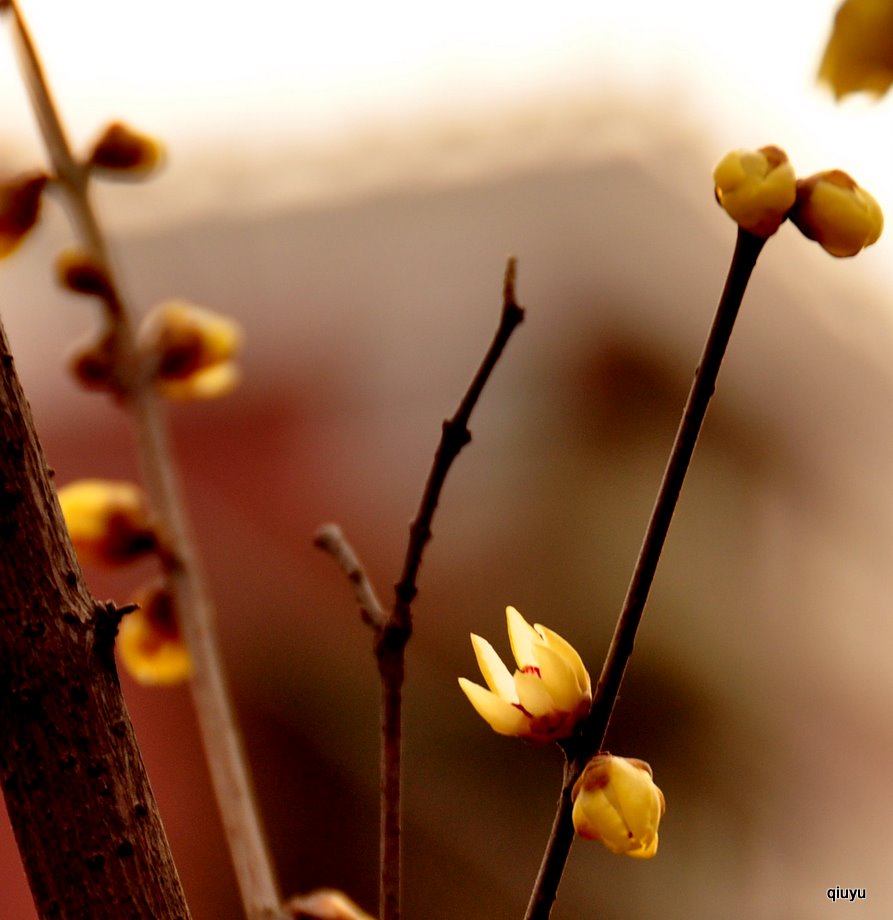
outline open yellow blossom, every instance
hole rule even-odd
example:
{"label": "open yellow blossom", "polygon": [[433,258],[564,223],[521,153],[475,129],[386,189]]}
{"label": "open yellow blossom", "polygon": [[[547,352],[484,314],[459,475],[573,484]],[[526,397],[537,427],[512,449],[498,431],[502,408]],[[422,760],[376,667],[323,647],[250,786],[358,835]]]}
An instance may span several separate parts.
{"label": "open yellow blossom", "polygon": [[658,825],[665,811],[665,798],[654,782],[651,767],[642,760],[620,757],[602,753],[592,758],[574,787],[572,794],[574,802],[572,817],[576,831],[584,838],[601,841],[611,852],[648,860],[656,854],[658,846]]}
{"label": "open yellow blossom", "polygon": [[115,566],[127,563],[156,550],[157,546],[156,534],[152,527],[143,493],[139,487],[130,482],[86,479],[73,482],[58,490],[58,497],[68,530],[79,559],[82,563]]}
{"label": "open yellow blossom", "polygon": [[241,328],[236,322],[218,313],[183,300],[170,300],[157,305],[147,316],[140,329],[140,346],[155,357],[155,386],[163,395],[176,400],[210,399],[225,395],[235,388],[240,378],[239,369],[233,359],[241,346],[242,338]]}
{"label": "open yellow blossom", "polygon": [[838,9],[831,34],[819,70],[819,80],[828,84],[838,100],[848,94],[864,91],[879,96],[885,94],[893,81],[893,0],[847,0]]}
{"label": "open yellow blossom", "polygon": [[508,631],[512,651],[519,669],[511,674],[488,641],[472,633],[471,638],[478,664],[489,690],[464,678],[459,678],[459,684],[478,713],[499,734],[516,736],[542,743],[569,737],[580,720],[588,714],[591,702],[591,681],[580,657],[572,646],[556,633],[540,624],[530,625],[513,606],[506,609]]}
{"label": "open yellow blossom", "polygon": [[134,599],[139,608],[123,617],[119,628],[116,643],[120,659],[125,668],[137,682],[148,685],[170,685],[182,683],[192,676],[192,662],[180,631],[171,594],[161,586],[151,586],[140,591]]}
{"label": "open yellow blossom", "polygon": [[797,181],[797,202],[791,213],[791,221],[809,238],[816,241],[831,254],[838,257],[851,257],[878,240],[883,229],[883,214],[877,201],[842,170],[831,170]]}
{"label": "open yellow blossom", "polygon": [[796,198],[796,183],[794,171],[784,151],[774,146],[766,146],[756,150],[736,150],[726,154],[713,170],[716,200],[740,227],[758,237],[767,238],[775,233],[786,217]]}

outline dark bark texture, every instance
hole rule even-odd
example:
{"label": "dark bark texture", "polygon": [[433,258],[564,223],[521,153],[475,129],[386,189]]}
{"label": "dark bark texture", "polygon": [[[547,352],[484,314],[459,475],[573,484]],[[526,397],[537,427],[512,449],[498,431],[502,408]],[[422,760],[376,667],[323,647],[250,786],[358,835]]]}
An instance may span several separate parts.
{"label": "dark bark texture", "polygon": [[40,918],[75,920],[172,920],[190,916],[119,686],[113,652],[118,615],[112,605],[97,604],[88,593],[68,537],[51,479],[14,366],[5,334],[0,324],[0,782]]}

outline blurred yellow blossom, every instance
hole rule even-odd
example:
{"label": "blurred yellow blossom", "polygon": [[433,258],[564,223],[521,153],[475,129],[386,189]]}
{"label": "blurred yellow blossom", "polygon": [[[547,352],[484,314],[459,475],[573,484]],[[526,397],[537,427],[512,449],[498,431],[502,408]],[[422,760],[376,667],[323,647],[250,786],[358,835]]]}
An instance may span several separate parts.
{"label": "blurred yellow blossom", "polygon": [[734,150],[725,155],[714,169],[715,194],[718,202],[741,228],[758,237],[767,238],[776,232],[794,203],[796,195],[794,171],[784,151],[775,146],[766,146],[756,150]]}
{"label": "blurred yellow blossom", "polygon": [[372,916],[364,911],[342,892],[334,889],[318,889],[308,894],[293,897],[285,905],[288,915],[296,920],[373,920]]}
{"label": "blurred yellow blossom", "polygon": [[877,201],[842,170],[829,170],[798,181],[796,206],[791,211],[791,221],[809,238],[816,241],[831,254],[838,257],[852,256],[877,241],[883,229],[883,214]]}
{"label": "blurred yellow blossom", "polygon": [[180,632],[172,597],[165,587],[154,585],[141,590],[133,600],[140,606],[136,610],[124,616],[119,627],[116,644],[122,664],[128,672],[137,682],[148,685],[171,685],[184,682],[190,678],[192,673],[192,662]]}
{"label": "blurred yellow blossom", "polygon": [[81,563],[115,566],[125,564],[158,549],[156,535],[150,521],[146,503],[141,489],[131,482],[86,479],[73,482],[58,490],[58,497],[68,531]]}
{"label": "blurred yellow blossom", "polygon": [[665,800],[663,794],[653,781],[652,769],[645,761],[602,753],[592,758],[585,768],[572,793],[574,801],[572,817],[576,831],[584,838],[601,841],[611,852],[648,860],[656,854],[658,846],[658,825],[665,811]]}
{"label": "blurred yellow blossom", "polygon": [[511,674],[488,641],[472,633],[471,638],[478,664],[489,689],[459,677],[459,684],[476,710],[497,733],[516,736],[543,743],[565,738],[572,734],[578,722],[588,714],[591,702],[590,678],[577,651],[555,632],[539,624],[532,626],[511,605],[506,611],[508,630],[512,651],[519,669]]}
{"label": "blurred yellow blossom", "polygon": [[155,386],[162,395],[178,400],[210,399],[225,395],[235,388],[240,378],[239,368],[233,359],[241,347],[242,339],[241,327],[234,321],[218,313],[183,300],[170,300],[157,305],[147,315],[140,329],[140,347],[155,358]]}
{"label": "blurred yellow blossom", "polygon": [[825,50],[819,71],[819,80],[829,85],[838,100],[847,94],[863,91],[879,96],[885,94],[893,81],[893,0],[846,0],[837,11],[832,32]]}

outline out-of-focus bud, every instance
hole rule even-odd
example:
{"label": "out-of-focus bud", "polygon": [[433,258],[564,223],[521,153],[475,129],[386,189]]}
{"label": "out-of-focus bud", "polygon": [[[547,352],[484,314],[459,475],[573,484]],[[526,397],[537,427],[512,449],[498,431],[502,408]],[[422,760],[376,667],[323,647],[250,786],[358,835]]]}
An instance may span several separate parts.
{"label": "out-of-focus bud", "polygon": [[600,840],[611,852],[648,860],[656,854],[658,846],[658,825],[665,811],[665,798],[654,782],[651,767],[642,760],[620,757],[602,753],[592,758],[574,787],[572,795],[574,801],[572,817],[576,832],[586,839]]}
{"label": "out-of-focus bud", "polygon": [[58,497],[68,530],[79,559],[82,563],[110,566],[121,566],[157,550],[157,536],[151,525],[144,496],[140,488],[131,482],[86,479],[73,482],[58,490]]}
{"label": "out-of-focus bud", "polygon": [[285,906],[287,913],[295,920],[374,920],[371,916],[360,908],[342,892],[332,889],[318,889],[306,895],[295,896],[288,901]]}
{"label": "out-of-focus bud", "polygon": [[832,32],[825,50],[819,71],[819,80],[829,85],[837,100],[848,94],[862,91],[879,96],[885,94],[893,81],[893,0],[846,0],[837,11]]}
{"label": "out-of-focus bud", "polygon": [[518,668],[512,675],[488,641],[472,633],[471,639],[479,667],[489,689],[459,677],[459,684],[478,713],[497,733],[521,737],[534,742],[545,743],[569,737],[581,719],[588,714],[591,702],[591,680],[579,655],[571,645],[556,633],[540,624],[530,625],[514,607],[507,607],[506,611],[509,639]]}
{"label": "out-of-focus bud", "polygon": [[39,216],[41,197],[48,180],[47,174],[39,173],[19,177],[0,183],[0,258],[7,256],[15,250],[35,224]]}
{"label": "out-of-focus bud", "polygon": [[736,150],[726,154],[714,169],[715,196],[718,202],[741,228],[758,237],[767,238],[775,233],[786,217],[796,198],[796,183],[794,171],[784,151],[775,146],[768,146],[755,150]]}
{"label": "out-of-focus bud", "polygon": [[796,206],[791,211],[791,220],[808,238],[816,241],[831,254],[838,257],[851,257],[878,240],[883,229],[883,214],[877,201],[845,172],[831,169],[798,181]]}
{"label": "out-of-focus bud", "polygon": [[138,609],[126,615],[119,626],[116,644],[121,662],[130,675],[139,683],[149,685],[174,685],[188,680],[192,674],[192,661],[182,637],[173,600],[168,590],[158,583],[147,587],[137,593],[133,601],[139,605]]}
{"label": "out-of-focus bud", "polygon": [[104,268],[96,262],[88,252],[78,249],[71,249],[63,252],[57,257],[55,268],[57,281],[63,287],[75,293],[100,297],[105,297],[109,294],[110,288],[108,276]]}
{"label": "out-of-focus bud", "polygon": [[241,345],[242,339],[241,327],[234,321],[218,313],[182,300],[172,300],[161,303],[151,310],[142,324],[139,334],[140,347],[148,354],[154,356],[155,386],[161,394],[176,400],[210,399],[225,395],[234,389],[240,378],[239,368],[233,360]]}
{"label": "out-of-focus bud", "polygon": [[120,122],[114,122],[108,126],[96,143],[88,159],[88,164],[91,168],[101,170],[108,178],[139,179],[146,177],[160,167],[163,160],[163,149],[160,143],[147,135],[142,134]]}
{"label": "out-of-focus bud", "polygon": [[108,331],[97,340],[91,338],[87,343],[75,346],[68,360],[68,368],[78,383],[86,389],[93,391],[114,392],[118,390],[115,378],[114,335]]}

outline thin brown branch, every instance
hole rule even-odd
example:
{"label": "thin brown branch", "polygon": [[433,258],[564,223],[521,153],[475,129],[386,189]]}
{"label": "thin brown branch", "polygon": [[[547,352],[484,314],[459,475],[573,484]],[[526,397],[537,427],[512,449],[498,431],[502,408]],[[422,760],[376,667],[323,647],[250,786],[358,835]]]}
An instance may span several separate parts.
{"label": "thin brown branch", "polygon": [[115,332],[117,377],[132,421],[146,490],[162,531],[169,585],[193,662],[192,695],[208,764],[246,914],[249,920],[271,920],[284,916],[273,869],[257,809],[214,628],[215,610],[186,517],[172,458],[165,418],[150,384],[135,339],[132,316],[110,264],[108,248],[89,198],[88,173],[72,154],[36,50],[15,0],[9,0],[23,74],[49,157],[67,201],[71,219],[92,261],[103,271],[108,283],[102,298]]}
{"label": "thin brown branch", "polygon": [[570,792],[588,761],[602,746],[627,665],[632,653],[638,628],[664,544],[715,385],[721,365],[750,276],[766,240],[739,230],[730,269],[683,412],[628,590],[596,688],[590,713],[574,737],[564,745],[568,761],[555,820],[524,920],[548,920],[573,840]]}
{"label": "thin brown branch", "polygon": [[314,537],[314,545],[331,555],[342,570],[353,588],[363,621],[377,631],[382,629],[387,621],[387,616],[365,571],[355,551],[337,525],[327,524],[319,528]]}
{"label": "thin brown branch", "polygon": [[432,536],[431,524],[449,468],[464,446],[472,440],[467,424],[482,391],[512,334],[523,320],[524,312],[515,299],[516,260],[510,257],[506,266],[502,311],[498,328],[483,360],[454,416],[443,423],[441,438],[416,516],[410,527],[410,537],[401,577],[395,587],[395,604],[390,616],[379,632],[376,651],[382,690],[381,715],[381,763],[380,786],[381,816],[381,865],[380,920],[399,920],[401,911],[401,833],[402,688],[405,672],[405,648],[412,631],[412,603],[417,593],[417,578],[425,548]]}

